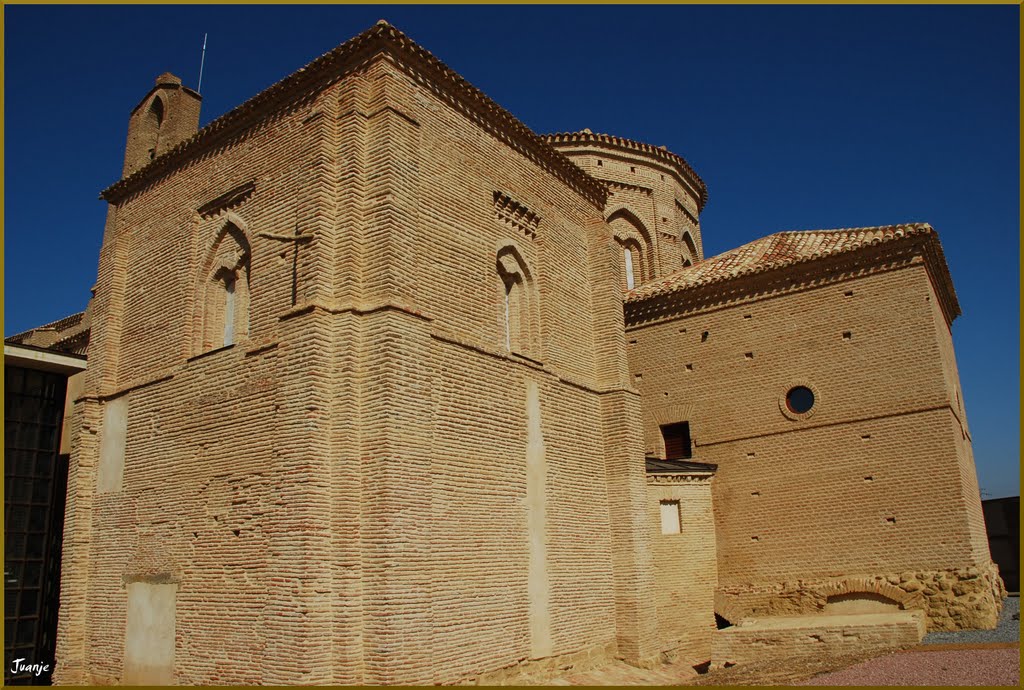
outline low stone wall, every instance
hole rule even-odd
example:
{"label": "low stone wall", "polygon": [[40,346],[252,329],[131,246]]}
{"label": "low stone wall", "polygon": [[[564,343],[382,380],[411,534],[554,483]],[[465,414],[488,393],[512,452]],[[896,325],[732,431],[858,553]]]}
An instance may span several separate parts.
{"label": "low stone wall", "polygon": [[910,647],[919,643],[926,633],[923,612],[897,611],[890,613],[744,619],[738,624],[718,631],[714,642],[712,663],[715,667],[756,662],[772,658],[785,659],[812,656],[836,656]]}
{"label": "low stone wall", "polygon": [[966,629],[990,629],[995,627],[1006,591],[995,564],[991,563],[984,567],[969,567],[936,571],[911,571],[877,576],[802,580],[772,584],[720,586],[715,594],[715,611],[731,622],[750,617],[783,616],[802,616],[825,613],[830,598],[859,593],[878,595],[892,601],[893,610],[919,610],[925,612],[928,631],[948,631]]}

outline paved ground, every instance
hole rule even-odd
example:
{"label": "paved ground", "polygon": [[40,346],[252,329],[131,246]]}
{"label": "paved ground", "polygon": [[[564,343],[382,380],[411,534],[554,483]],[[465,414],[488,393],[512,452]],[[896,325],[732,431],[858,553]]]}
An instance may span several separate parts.
{"label": "paved ground", "polygon": [[820,686],[1016,686],[1020,684],[1019,646],[1011,645],[1004,648],[971,648],[921,647],[865,661],[842,670],[818,675],[797,684]]}

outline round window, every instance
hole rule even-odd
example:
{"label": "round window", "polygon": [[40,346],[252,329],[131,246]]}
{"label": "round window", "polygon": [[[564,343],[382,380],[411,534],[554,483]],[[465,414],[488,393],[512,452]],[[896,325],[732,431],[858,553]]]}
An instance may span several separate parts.
{"label": "round window", "polygon": [[786,405],[789,410],[796,414],[804,414],[810,411],[815,402],[815,397],[813,391],[809,388],[805,386],[795,386],[789,390],[786,396]]}

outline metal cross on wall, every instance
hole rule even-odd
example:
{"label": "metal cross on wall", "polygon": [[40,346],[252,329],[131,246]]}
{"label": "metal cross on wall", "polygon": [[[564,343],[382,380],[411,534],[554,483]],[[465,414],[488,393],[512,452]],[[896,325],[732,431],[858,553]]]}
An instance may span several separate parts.
{"label": "metal cross on wall", "polygon": [[303,235],[299,229],[297,221],[294,235],[281,235],[269,233],[258,233],[258,236],[278,241],[294,243],[292,266],[291,297],[291,306],[297,305],[297,270],[299,245],[313,241],[313,235]]}

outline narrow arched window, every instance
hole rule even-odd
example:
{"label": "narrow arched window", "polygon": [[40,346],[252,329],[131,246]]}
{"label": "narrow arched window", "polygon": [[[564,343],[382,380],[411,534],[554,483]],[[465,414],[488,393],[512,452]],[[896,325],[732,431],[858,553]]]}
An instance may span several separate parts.
{"label": "narrow arched window", "polygon": [[236,276],[233,274],[229,274],[224,277],[224,293],[225,299],[224,322],[224,336],[223,334],[224,345],[234,344],[235,315],[235,292]]}
{"label": "narrow arched window", "polygon": [[199,286],[202,293],[197,303],[202,310],[197,313],[196,350],[199,352],[235,344],[249,335],[249,270],[250,254],[249,245],[243,232],[233,223],[227,222],[217,235],[205,264]]}
{"label": "narrow arched window", "polygon": [[504,316],[505,336],[505,348],[510,351],[523,351],[523,317],[524,305],[523,282],[520,274],[502,276],[505,292],[505,312]]}
{"label": "narrow arched window", "polygon": [[143,133],[146,139],[148,153],[151,160],[155,158],[157,149],[159,142],[160,130],[164,117],[164,106],[161,97],[154,97],[146,114],[146,126]]}
{"label": "narrow arched window", "polygon": [[624,289],[629,290],[654,278],[655,274],[653,259],[654,253],[650,235],[641,221],[628,209],[620,209],[609,216],[607,221],[612,231],[612,236],[619,245],[622,257],[619,267],[620,280]]}
{"label": "narrow arched window", "polygon": [[148,114],[150,122],[158,129],[161,127],[164,117],[164,107],[162,99],[158,97],[155,97],[152,102]]}
{"label": "narrow arched window", "polygon": [[536,289],[530,272],[518,251],[512,247],[506,247],[498,253],[497,269],[502,295],[502,313],[503,345],[505,350],[537,359],[538,355],[539,332],[538,303]]}
{"label": "narrow arched window", "polygon": [[622,257],[619,266],[619,276],[623,289],[630,290],[643,283],[648,279],[645,270],[645,254],[642,246],[634,237],[615,237]]}
{"label": "narrow arched window", "polygon": [[632,250],[627,246],[623,251],[624,255],[626,287],[628,289],[633,289],[635,286],[633,259],[633,255]]}

